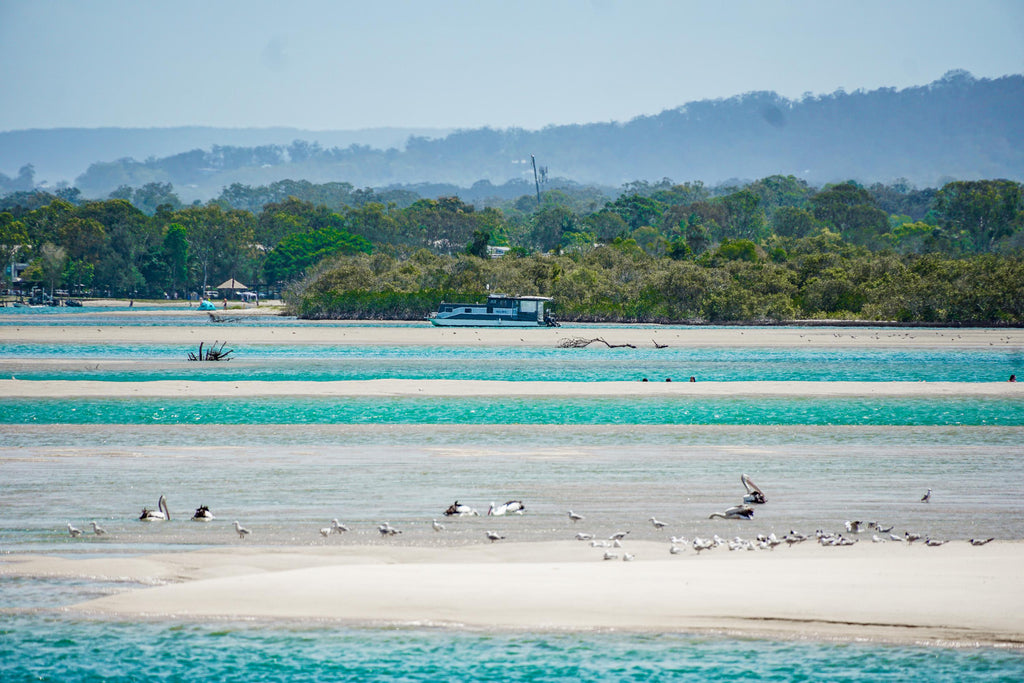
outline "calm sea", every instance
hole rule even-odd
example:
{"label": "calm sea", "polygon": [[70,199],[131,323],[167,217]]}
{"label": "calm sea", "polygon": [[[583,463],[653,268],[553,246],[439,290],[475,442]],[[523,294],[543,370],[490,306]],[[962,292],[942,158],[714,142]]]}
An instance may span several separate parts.
{"label": "calm sea", "polygon": [[[237,518],[252,530],[254,543],[303,545],[400,543],[457,545],[482,542],[484,529],[497,526],[511,539],[525,541],[571,538],[567,509],[585,513],[587,530],[597,533],[625,528],[647,540],[723,531],[706,515],[735,503],[743,491],[738,475],[746,471],[770,498],[750,523],[726,523],[728,535],[841,528],[846,519],[870,519],[943,538],[1024,539],[1024,504],[1016,484],[1024,475],[1024,404],[1014,399],[722,399],[704,400],[400,399],[148,400],[28,401],[3,396],[0,400],[0,552],[84,556],[119,556],[237,544],[230,522]],[[138,586],[113,582],[0,578],[0,681],[239,680],[910,680],[1023,680],[1024,656],[1020,651],[757,640],[665,634],[581,633],[503,633],[406,628],[353,628],[324,623],[121,622],[68,616],[60,607]],[[767,349],[549,349],[236,347],[232,363],[187,364],[181,346],[6,345],[0,351],[2,369],[23,379],[361,379],[382,377],[601,380],[698,376],[702,379],[1000,380],[1023,369],[1021,349],[928,351]],[[450,519],[442,537],[428,526],[455,499],[480,508],[512,498],[524,499],[528,512],[523,517]],[[163,493],[170,503],[172,522],[145,526],[136,517]],[[108,536],[71,539],[64,523],[86,528],[91,519],[108,529]],[[186,520],[199,504],[209,505],[219,519],[203,526]],[[317,531],[336,516],[353,530],[324,540]],[[374,529],[384,520],[404,531],[395,541],[381,539]],[[661,533],[646,522],[652,514],[670,525]],[[931,504],[918,502],[927,487],[934,490]]]}

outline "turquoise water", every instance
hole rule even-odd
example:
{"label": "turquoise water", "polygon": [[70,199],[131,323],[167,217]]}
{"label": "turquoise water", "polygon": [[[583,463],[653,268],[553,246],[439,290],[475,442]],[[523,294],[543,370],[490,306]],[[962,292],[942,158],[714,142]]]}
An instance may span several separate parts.
{"label": "turquoise water", "polygon": [[1024,657],[1020,653],[986,649],[950,649],[746,640],[666,634],[499,634],[406,629],[366,629],[226,623],[209,624],[92,622],[41,615],[19,615],[6,619],[0,629],[0,676],[5,682],[40,681],[84,682],[99,681],[293,681],[638,681],[1019,681],[1024,675]]}
{"label": "turquoise water", "polygon": [[[518,542],[565,539],[568,507],[586,512],[590,531],[632,530],[631,538],[661,542],[665,535],[840,530],[845,519],[877,519],[940,538],[1024,539],[1024,498],[1009,494],[1024,477],[1024,401],[1010,398],[686,398],[350,398],[25,400],[0,398],[0,564],[8,553],[108,558],[236,545],[231,520],[238,518],[254,531],[253,545],[383,544],[374,528],[385,518],[404,530],[399,544],[478,544],[492,525]],[[61,608],[139,586],[129,583],[0,576],[0,681],[388,680],[431,681],[893,680],[1024,681],[1024,652],[1013,650],[765,640],[674,634],[484,632],[425,628],[360,628],[335,623],[150,621],[126,622],[74,616]],[[697,377],[701,380],[1001,381],[1024,366],[1020,350],[854,350],[724,348],[610,349],[280,346],[238,345],[231,363],[184,363],[187,347],[171,345],[0,344],[0,371],[26,379],[90,379],[110,381],[263,379],[268,381],[409,378],[599,381]],[[429,524],[456,497],[485,511],[490,500],[525,499],[529,513],[520,518],[468,518],[451,522],[442,540]],[[708,512],[737,502],[740,472],[748,472],[770,498],[744,526],[707,520]],[[0,324],[123,324],[108,313],[79,317],[45,312],[0,319]],[[175,520],[159,525],[143,525],[136,516],[165,493]],[[68,537],[66,520],[86,529],[89,518],[109,529],[107,537]],[[352,526],[350,534],[325,541],[317,530],[335,516]],[[186,520],[198,504],[210,504],[218,520],[200,526]],[[662,534],[645,521],[652,514],[671,524]],[[931,505],[918,502],[926,487],[935,490]],[[252,324],[290,326],[296,321],[273,319]],[[230,327],[210,327],[225,338]],[[169,316],[156,324],[183,324]]]}
{"label": "turquoise water", "polygon": [[[840,381],[1004,381],[1011,374],[1024,372],[1024,354],[1018,349],[977,350],[746,348],[639,348],[635,349],[512,347],[508,348],[411,346],[393,347],[227,345],[233,352],[229,363],[189,363],[185,358],[199,346],[130,344],[0,344],[1,371],[27,380],[78,379],[121,381],[180,379],[192,381],[246,379],[271,381],[292,380],[318,381],[393,378],[422,379],[467,379],[573,381],[631,381],[646,377],[653,381],[686,380],[692,375],[703,381],[771,380]],[[51,360],[65,361],[55,368]]]}
{"label": "turquoise water", "polygon": [[267,424],[403,424],[664,425],[987,425],[1024,426],[1024,401],[1018,398],[962,397],[916,398],[857,397],[654,397],[624,398],[502,398],[290,397],[173,399],[91,398],[76,399],[72,406],[65,400],[0,398],[0,424],[103,424],[212,423],[230,425]]}

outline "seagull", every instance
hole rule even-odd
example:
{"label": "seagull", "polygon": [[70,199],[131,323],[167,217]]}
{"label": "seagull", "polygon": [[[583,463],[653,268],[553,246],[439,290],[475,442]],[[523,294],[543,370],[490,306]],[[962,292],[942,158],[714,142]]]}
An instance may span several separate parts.
{"label": "seagull", "polygon": [[378,530],[382,536],[391,536],[396,535],[402,533],[401,531],[391,526],[388,521],[378,526]]}
{"label": "seagull", "polygon": [[445,526],[437,521],[436,519],[432,519],[432,527],[435,532],[439,532],[444,530]]}
{"label": "seagull", "polygon": [[931,495],[932,493],[932,489],[928,488],[926,493],[922,496],[921,501],[921,502],[926,503],[930,502]]}
{"label": "seagull", "polygon": [[885,541],[886,540],[880,537],[876,534],[875,534],[873,535],[872,536],[872,542],[875,543],[884,543]]}
{"label": "seagull", "polygon": [[505,536],[500,534],[495,531],[487,531],[486,536],[492,543],[496,541],[505,539]]}
{"label": "seagull", "polygon": [[624,546],[623,545],[620,539],[617,538],[612,541],[612,547],[618,548],[622,548]]}
{"label": "seagull", "polygon": [[324,537],[330,536],[333,532],[333,529],[330,527],[319,528],[319,533]]}
{"label": "seagull", "polygon": [[331,531],[334,533],[343,533],[349,531],[349,529],[347,526],[340,523],[336,517],[331,520]]}
{"label": "seagull", "polygon": [[709,515],[709,519],[719,518],[728,519],[751,519],[754,514],[753,508],[745,505],[738,505],[729,508],[723,512],[716,512]]}
{"label": "seagull", "polygon": [[656,529],[660,530],[667,526],[667,524],[658,520],[654,517],[651,517],[649,520]]}
{"label": "seagull", "polygon": [[624,539],[626,535],[628,535],[629,531],[621,531],[615,533],[609,537],[609,540],[615,541],[616,540],[620,540]]}
{"label": "seagull", "polygon": [[905,540],[904,538],[896,534],[894,534],[890,533],[889,536],[891,540],[899,542],[904,542]]}
{"label": "seagull", "polygon": [[575,523],[576,522],[584,519],[584,516],[574,512],[570,509],[568,512],[568,516],[571,521]]}
{"label": "seagull", "polygon": [[635,558],[635,554],[625,553],[624,552],[623,557],[622,556],[623,561],[633,561]]}
{"label": "seagull", "polygon": [[697,553],[699,555],[701,551],[710,549],[714,547],[714,541],[709,539],[702,539],[698,537],[694,537],[692,544],[694,549]]}
{"label": "seagull", "polygon": [[681,548],[674,544],[672,545],[671,545],[669,550],[670,554],[678,554],[681,552]]}
{"label": "seagull", "polygon": [[849,520],[845,522],[845,527],[848,532],[855,533],[861,533],[865,525],[860,521],[849,521]]}
{"label": "seagull", "polygon": [[90,524],[92,527],[94,535],[104,535],[107,533],[105,529],[99,526],[96,521],[91,521]]}
{"label": "seagull", "polygon": [[576,540],[585,541],[594,539],[594,534],[588,533],[580,532],[575,535]]}
{"label": "seagull", "polygon": [[926,546],[933,547],[937,547],[942,545],[946,543],[946,541],[942,541],[929,538],[926,538],[925,541]]}
{"label": "seagull", "polygon": [[251,534],[250,530],[241,526],[237,520],[233,522],[233,524],[235,529],[241,539],[244,539]]}
{"label": "seagull", "polygon": [[608,551],[607,550],[604,554],[603,559],[606,560],[610,560],[617,559],[619,554]]}
{"label": "seagull", "polygon": [[669,541],[673,544],[677,544],[686,545],[688,542],[685,537],[681,537],[672,536]]}
{"label": "seagull", "polygon": [[74,526],[69,522],[67,522],[67,528],[70,535],[74,538],[80,537],[82,535],[82,531]]}
{"label": "seagull", "polygon": [[972,539],[968,540],[972,546],[981,546],[986,544],[994,540],[994,538],[980,539]]}
{"label": "seagull", "polygon": [[906,541],[911,544],[921,539],[921,534],[914,533],[907,531],[905,534]]}

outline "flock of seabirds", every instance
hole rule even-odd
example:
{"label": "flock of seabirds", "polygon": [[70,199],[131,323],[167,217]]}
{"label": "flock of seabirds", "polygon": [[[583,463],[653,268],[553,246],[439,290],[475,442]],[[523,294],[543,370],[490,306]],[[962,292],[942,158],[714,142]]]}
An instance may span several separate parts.
{"label": "flock of seabirds", "polygon": [[[723,539],[716,534],[709,538],[695,537],[691,540],[681,537],[671,536],[669,552],[675,556],[690,545],[698,555],[704,551],[724,546],[731,550],[772,550],[782,544],[793,545],[807,541],[812,537],[792,531],[782,536],[758,534],[754,539],[734,538],[730,540]],[[857,535],[870,530],[872,543],[881,543],[891,541],[912,544],[919,541],[930,547],[940,546],[947,542],[908,531],[901,535],[892,532],[893,526],[886,527],[874,521],[845,521],[846,533]],[[767,504],[767,497],[747,474],[741,474],[741,480],[746,492],[742,499],[742,503],[709,515],[709,519],[734,519],[751,520],[754,515],[754,505]],[[575,535],[576,540],[590,542],[592,547],[608,549],[603,553],[603,560],[617,560],[620,556],[616,549],[623,549],[623,542],[630,531],[615,532],[606,539],[597,539],[593,533],[580,532]],[[138,519],[143,522],[170,521],[171,517],[165,496],[160,495],[156,508],[144,507]],[[855,544],[857,540],[842,534],[817,530],[813,536],[821,546],[847,546]],[[523,515],[527,509],[521,500],[511,500],[499,505],[491,503],[487,516]],[[480,516],[477,510],[457,500],[442,513],[448,517]],[[325,537],[348,532],[350,528],[334,518],[327,527],[320,528],[319,533]],[[212,522],[215,518],[208,505],[200,505],[190,519],[195,522]],[[391,537],[403,532],[385,522],[376,527],[382,537]],[[236,520],[232,524],[240,539],[245,539],[253,533]],[[492,543],[507,538],[497,531],[487,530],[484,535]],[[95,521],[90,521],[92,534],[103,537],[108,532]],[[75,538],[83,536],[83,531],[67,522],[68,533]],[[666,528],[668,524],[652,517],[648,520],[657,531]],[[567,513],[570,521],[577,524],[586,517],[571,510]],[[990,543],[995,538],[973,539],[968,542],[975,547]],[[447,527],[436,519],[431,522],[434,532],[443,532]],[[636,555],[623,551],[620,558],[624,561],[632,561]],[[931,502],[932,488],[921,497],[922,504]]]}

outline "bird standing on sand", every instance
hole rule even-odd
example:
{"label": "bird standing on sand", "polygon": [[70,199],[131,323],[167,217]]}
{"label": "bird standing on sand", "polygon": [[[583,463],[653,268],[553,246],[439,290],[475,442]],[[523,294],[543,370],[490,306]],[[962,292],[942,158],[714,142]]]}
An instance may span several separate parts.
{"label": "bird standing on sand", "polygon": [[349,528],[345,525],[341,524],[337,518],[333,518],[331,521],[331,532],[338,534],[348,532]]}
{"label": "bird standing on sand", "polygon": [[378,530],[382,536],[391,536],[396,535],[401,533],[401,531],[391,526],[388,521],[378,526]]}
{"label": "bird standing on sand", "polygon": [[239,536],[243,540],[252,533],[250,530],[241,526],[237,520],[232,523],[236,532]]}
{"label": "bird standing on sand", "polygon": [[660,530],[666,527],[667,524],[658,520],[654,517],[651,517],[649,520],[656,529]]}
{"label": "bird standing on sand", "polygon": [[74,538],[80,537],[82,535],[82,531],[74,526],[69,522],[67,522],[67,528],[70,535]]}
{"label": "bird standing on sand", "polygon": [[94,535],[103,535],[107,533],[105,529],[98,525],[96,521],[91,521],[90,524],[92,527]]}
{"label": "bird standing on sand", "polygon": [[612,541],[618,540],[620,541],[625,538],[626,535],[628,535],[629,531],[621,531],[615,533],[608,538]]}
{"label": "bird standing on sand", "polygon": [[437,521],[436,519],[432,519],[432,527],[435,532],[440,532],[444,530],[445,526]]}
{"label": "bird standing on sand", "polygon": [[574,512],[570,509],[568,512],[568,516],[571,521],[575,523],[576,522],[584,519],[584,516]]}
{"label": "bird standing on sand", "polygon": [[505,536],[500,534],[495,531],[487,531],[486,536],[492,543],[496,541],[505,539]]}
{"label": "bird standing on sand", "polygon": [[928,488],[926,493],[922,496],[921,501],[921,502],[925,503],[929,503],[931,498],[932,490],[931,488]]}

